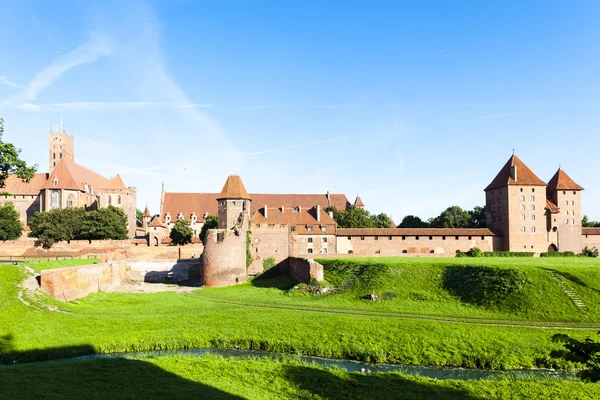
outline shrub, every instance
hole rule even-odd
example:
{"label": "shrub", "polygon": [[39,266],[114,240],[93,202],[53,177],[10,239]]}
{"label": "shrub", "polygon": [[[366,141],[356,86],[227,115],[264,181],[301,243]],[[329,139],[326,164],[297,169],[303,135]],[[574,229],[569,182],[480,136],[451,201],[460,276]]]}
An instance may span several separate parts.
{"label": "shrub", "polygon": [[470,251],[470,256],[473,257],[483,257],[483,251],[476,247],[472,247]]}
{"label": "shrub", "polygon": [[193,231],[188,221],[182,218],[176,221],[170,233],[170,237],[173,243],[177,245],[184,245],[191,242],[193,235]]}
{"label": "shrub", "polygon": [[534,252],[516,252],[500,251],[497,251],[493,252],[484,252],[484,257],[532,257],[534,256]]}
{"label": "shrub", "polygon": [[275,261],[276,261],[274,257],[269,257],[263,261],[263,272],[269,270],[275,266]]}
{"label": "shrub", "polygon": [[515,269],[490,268],[486,267],[470,266],[448,266],[444,272],[443,277],[443,287],[453,295],[459,297],[462,301],[480,306],[489,307],[502,307],[510,300],[518,302],[519,294],[525,281],[523,273]]}
{"label": "shrub", "polygon": [[595,247],[594,247],[591,249],[586,246],[583,250],[580,256],[586,257],[590,257],[597,258],[599,255],[599,250]]}
{"label": "shrub", "polygon": [[23,226],[20,220],[19,213],[15,209],[12,203],[6,203],[4,206],[0,205],[0,240],[4,241],[9,240],[14,240],[19,239],[23,231]]}
{"label": "shrub", "polygon": [[540,257],[575,257],[576,255],[575,253],[570,251],[565,251],[567,252],[545,252],[540,254]]}
{"label": "shrub", "polygon": [[211,229],[216,229],[218,226],[218,216],[216,215],[210,215],[206,216],[205,221],[202,227],[200,232],[199,237],[202,241],[204,241],[206,234],[207,231]]}
{"label": "shrub", "polygon": [[596,342],[589,338],[589,337],[582,341],[576,339],[564,334],[556,334],[552,336],[552,342],[564,343],[565,350],[556,350],[551,352],[551,357],[584,364],[588,368],[578,372],[577,376],[583,380],[595,383],[600,381],[600,342]]}

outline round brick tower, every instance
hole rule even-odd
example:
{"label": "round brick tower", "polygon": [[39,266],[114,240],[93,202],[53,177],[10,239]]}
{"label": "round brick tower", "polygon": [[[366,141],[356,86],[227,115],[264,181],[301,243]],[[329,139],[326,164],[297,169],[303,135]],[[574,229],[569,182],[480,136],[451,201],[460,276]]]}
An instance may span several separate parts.
{"label": "round brick tower", "polygon": [[246,190],[240,177],[233,175],[228,177],[223,189],[217,199],[218,203],[218,229],[207,231],[202,258],[202,275],[201,280],[204,285],[211,287],[232,285],[245,282],[247,278],[246,255],[246,234],[249,228],[250,206],[251,199]]}

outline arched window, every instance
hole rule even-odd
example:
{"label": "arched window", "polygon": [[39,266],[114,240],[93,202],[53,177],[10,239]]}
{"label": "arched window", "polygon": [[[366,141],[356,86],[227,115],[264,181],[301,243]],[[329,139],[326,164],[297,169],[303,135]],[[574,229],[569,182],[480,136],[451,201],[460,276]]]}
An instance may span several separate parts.
{"label": "arched window", "polygon": [[112,198],[109,194],[108,199],[108,205],[111,205],[112,203]]}
{"label": "arched window", "polygon": [[522,204],[520,205],[520,209],[524,211],[525,210],[525,206],[526,205]]}
{"label": "arched window", "polygon": [[56,153],[53,153],[53,159],[56,159]]}
{"label": "arched window", "polygon": [[313,243],[313,238],[308,238],[308,243]]}
{"label": "arched window", "polygon": [[530,207],[533,212],[535,209],[535,205],[531,205],[531,207]]}
{"label": "arched window", "polygon": [[533,194],[530,199],[532,200],[530,201],[535,201],[535,197]]}
{"label": "arched window", "polygon": [[536,227],[535,226],[531,228],[531,232],[534,233],[536,232]]}
{"label": "arched window", "polygon": [[120,205],[121,205],[121,196],[118,196],[117,200],[117,204]]}
{"label": "arched window", "polygon": [[532,213],[531,218],[532,221],[536,219],[535,216],[535,214],[533,214]]}
{"label": "arched window", "polygon": [[60,153],[60,157],[62,160],[62,153]]}
{"label": "arched window", "polygon": [[66,207],[68,208],[72,208],[73,204],[73,200],[71,196],[69,196],[66,201]]}

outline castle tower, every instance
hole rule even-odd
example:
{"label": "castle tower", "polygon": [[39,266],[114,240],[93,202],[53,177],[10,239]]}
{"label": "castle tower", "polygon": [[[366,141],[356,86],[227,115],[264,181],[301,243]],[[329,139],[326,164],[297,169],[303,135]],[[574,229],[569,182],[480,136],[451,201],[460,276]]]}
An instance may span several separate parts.
{"label": "castle tower", "polygon": [[523,163],[514,153],[498,174],[485,190],[486,198],[487,227],[497,235],[502,236],[502,245],[496,250],[519,252],[532,252],[539,253],[548,251],[548,243],[546,217],[546,183],[537,177],[534,172]]}
{"label": "castle tower", "polygon": [[61,159],[66,159],[74,162],[74,140],[73,136],[69,135],[64,130],[61,132],[57,132],[49,131],[49,172],[52,173],[54,169]]}
{"label": "castle tower", "polygon": [[365,206],[361,199],[359,195],[357,193],[357,196],[355,200],[354,205],[357,208],[364,209]]}
{"label": "castle tower", "polygon": [[151,214],[149,210],[147,204],[142,215],[142,227],[144,231],[147,231],[148,225],[150,221],[151,217]]}
{"label": "castle tower", "polygon": [[241,213],[245,211],[248,216],[250,215],[250,205],[251,199],[241,179],[238,175],[230,175],[227,180],[221,192],[217,198],[218,204],[218,229],[231,229],[237,224]]}
{"label": "castle tower", "polygon": [[582,198],[581,193],[584,189],[570,178],[560,167],[559,169],[549,182],[547,188],[547,199],[557,208],[556,213],[548,216],[548,230],[551,244],[548,251],[571,251],[576,253],[580,253],[583,247],[582,242]]}

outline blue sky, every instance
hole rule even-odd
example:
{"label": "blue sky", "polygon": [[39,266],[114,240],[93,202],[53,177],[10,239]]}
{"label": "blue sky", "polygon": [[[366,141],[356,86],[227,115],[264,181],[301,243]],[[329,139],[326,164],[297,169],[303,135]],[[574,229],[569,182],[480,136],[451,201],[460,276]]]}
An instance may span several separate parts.
{"label": "blue sky", "polygon": [[168,191],[219,191],[228,174],[239,172],[250,192],[345,193],[352,200],[358,191],[370,212],[388,212],[398,224],[405,214],[433,217],[452,204],[467,208],[485,203],[483,191],[513,151],[543,179],[548,181],[560,165],[584,188],[584,213],[600,220],[600,185],[595,154],[599,148],[600,64],[600,3],[593,1],[464,2],[426,1],[413,2],[199,1],[22,1],[3,4],[3,22],[0,26],[0,116],[5,117],[5,139],[22,147],[24,157],[47,171],[47,131],[63,118],[65,130],[75,135],[77,162],[110,177],[120,172],[126,183],[138,188],[138,206],[158,213],[162,181]]}

